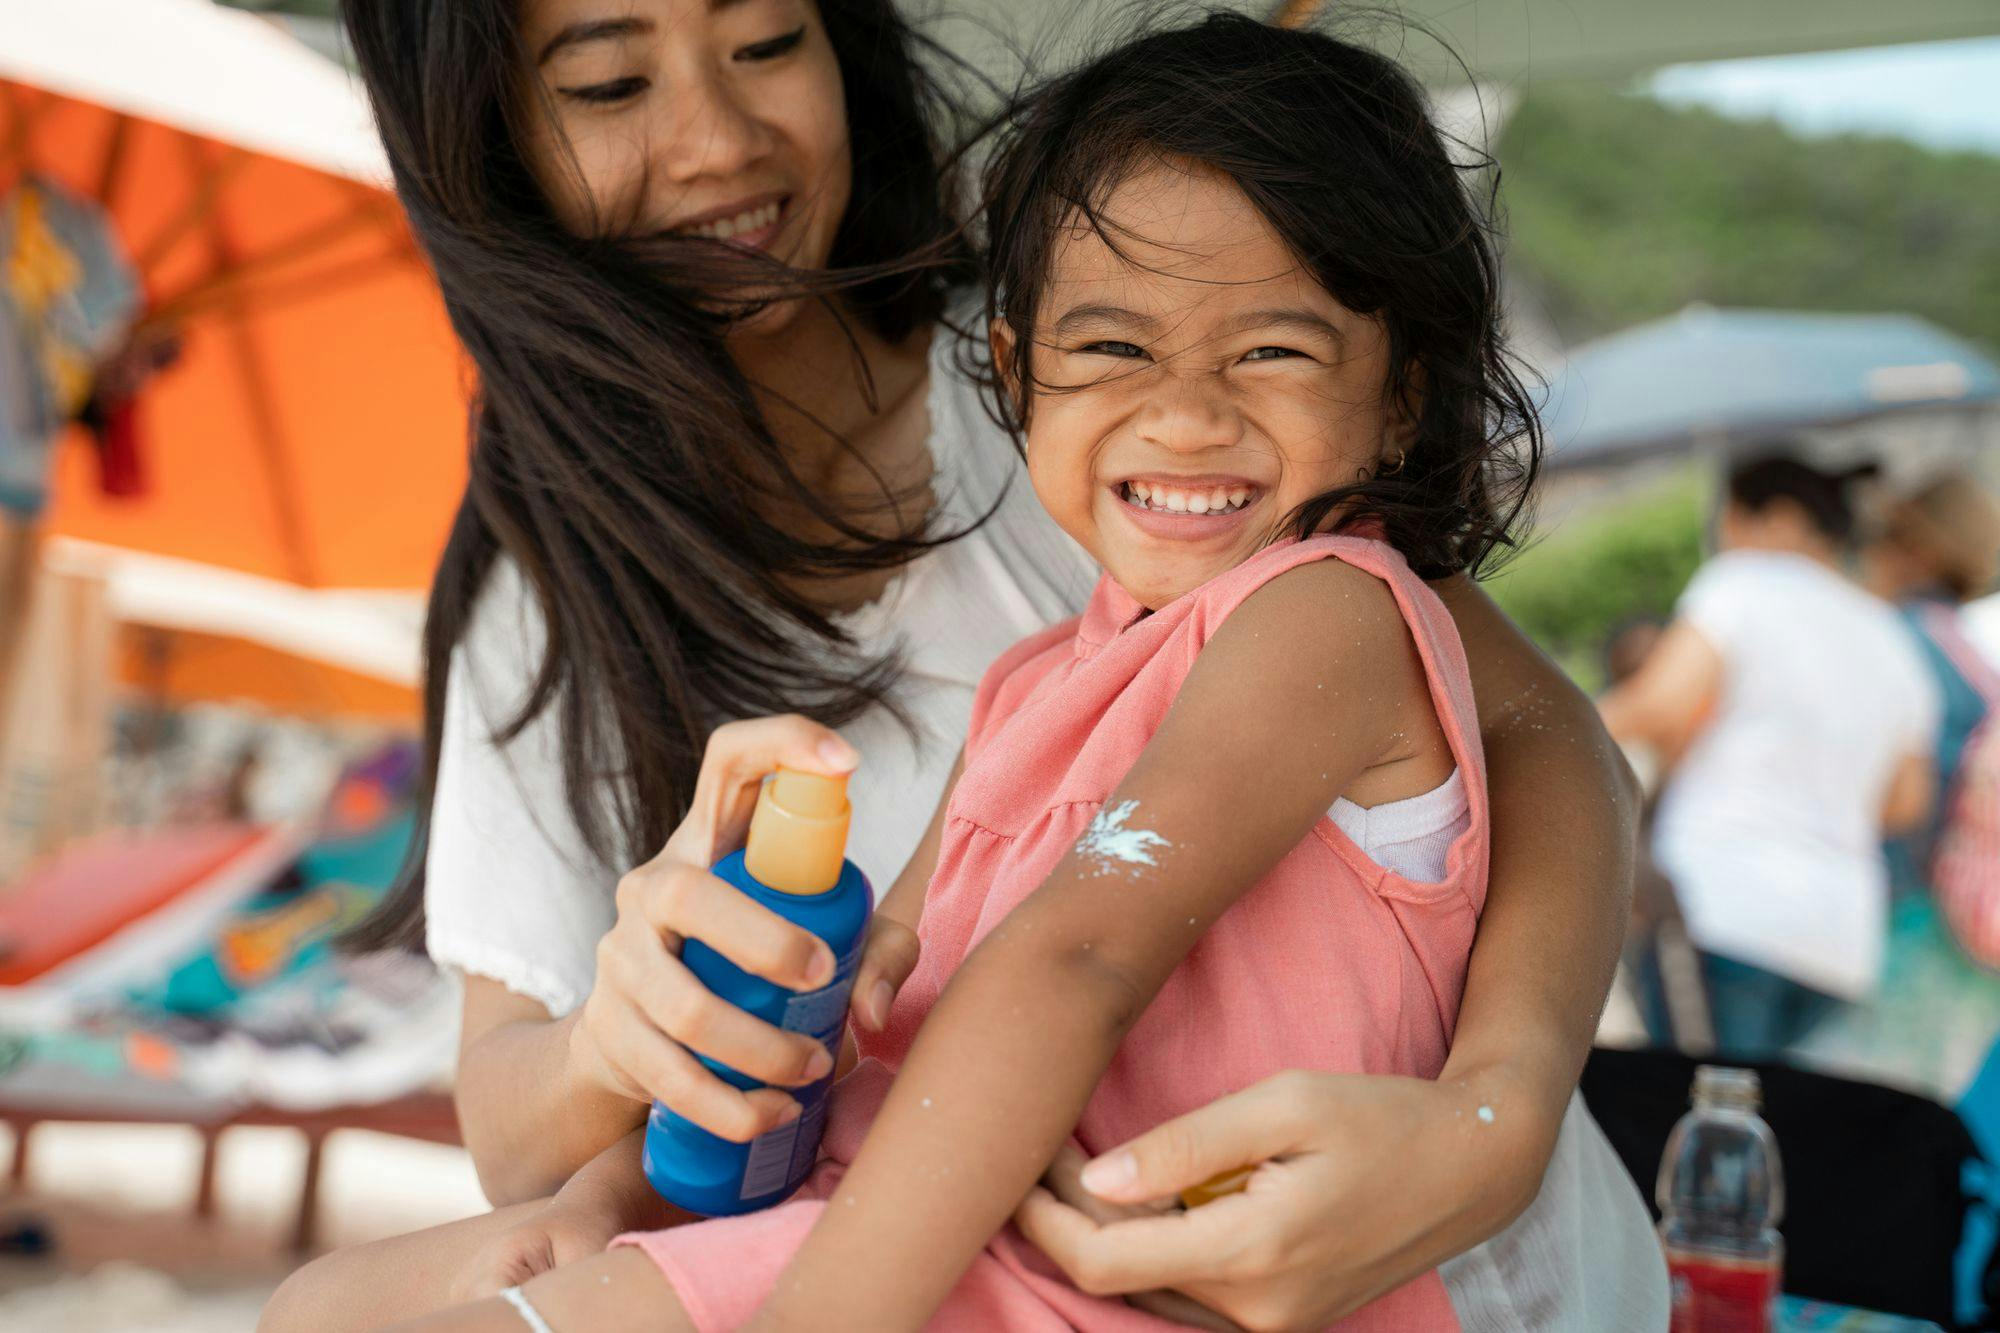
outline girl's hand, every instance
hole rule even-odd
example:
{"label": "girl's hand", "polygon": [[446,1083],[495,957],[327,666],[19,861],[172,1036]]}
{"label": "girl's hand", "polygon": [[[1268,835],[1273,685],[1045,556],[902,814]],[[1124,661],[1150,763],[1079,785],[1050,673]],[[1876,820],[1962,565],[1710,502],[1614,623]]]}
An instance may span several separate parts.
{"label": "girl's hand", "polygon": [[621,1210],[606,1202],[593,1206],[590,1202],[557,1195],[523,1221],[487,1243],[453,1284],[452,1299],[455,1304],[484,1299],[555,1268],[601,1253],[617,1235],[628,1229]]}
{"label": "girl's hand", "polygon": [[[1246,1330],[1319,1329],[1493,1235],[1533,1200],[1561,1124],[1533,1111],[1534,1098],[1515,1095],[1503,1075],[1476,1073],[1444,1083],[1409,1078],[1291,1071],[1169,1122],[1090,1163],[1086,1173],[1055,1171],[1024,1201],[1015,1219],[1022,1232],[1086,1292],[1121,1296],[1160,1315],[1190,1322],[1186,1297]],[[1260,1164],[1245,1190],[1188,1211],[1162,1211],[1182,1189],[1252,1162]]]}
{"label": "girl's hand", "polygon": [[[836,962],[825,944],[708,872],[715,859],[741,846],[763,778],[780,765],[831,777],[851,772],[859,757],[836,733],[800,716],[782,716],[723,725],[710,738],[689,812],[658,857],[626,875],[617,886],[617,921],[598,946],[596,986],[570,1025],[571,1060],[582,1078],[638,1102],[657,1100],[726,1140],[746,1141],[797,1116],[799,1104],[780,1088],[807,1085],[831,1070],[831,1056],[808,1035],[785,1032],[714,996],[679,960],[682,941],[696,938],[746,971],[792,990],[813,990],[830,981]],[[695,1058],[702,1054],[774,1087],[742,1092],[714,1075]]]}

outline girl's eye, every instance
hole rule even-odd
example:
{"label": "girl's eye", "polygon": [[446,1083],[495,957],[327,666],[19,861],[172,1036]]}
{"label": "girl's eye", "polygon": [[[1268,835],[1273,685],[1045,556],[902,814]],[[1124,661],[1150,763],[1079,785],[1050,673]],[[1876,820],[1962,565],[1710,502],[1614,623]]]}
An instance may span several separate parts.
{"label": "girl's eye", "polygon": [[642,77],[633,76],[613,81],[574,88],[563,87],[556,89],[559,93],[577,101],[595,105],[606,105],[628,101],[645,91],[650,85],[648,80]]}
{"label": "girl's eye", "polygon": [[1301,355],[1293,349],[1277,346],[1266,346],[1253,349],[1242,358],[1246,361],[1260,361],[1295,357]]}
{"label": "girl's eye", "polygon": [[1100,340],[1083,345],[1078,350],[1083,353],[1103,355],[1129,359],[1144,357],[1145,351],[1134,343],[1112,340]]}
{"label": "girl's eye", "polygon": [[754,62],[771,60],[795,50],[802,42],[807,28],[802,25],[791,32],[742,48],[734,54],[733,59],[744,62]]}

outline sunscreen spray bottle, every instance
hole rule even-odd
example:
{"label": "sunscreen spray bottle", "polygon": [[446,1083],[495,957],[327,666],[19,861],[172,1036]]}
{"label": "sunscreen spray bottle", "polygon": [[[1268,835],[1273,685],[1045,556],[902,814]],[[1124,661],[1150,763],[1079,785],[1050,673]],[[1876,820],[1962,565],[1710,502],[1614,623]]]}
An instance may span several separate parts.
{"label": "sunscreen spray bottle", "polygon": [[[780,768],[759,793],[744,849],[719,861],[712,872],[778,914],[825,940],[837,960],[833,979],[818,991],[796,992],[749,974],[697,940],[686,941],[681,960],[715,995],[782,1029],[811,1034],[836,1060],[872,907],[872,890],[862,872],[844,857],[850,816],[845,777],[828,778]],[[704,1216],[747,1214],[782,1202],[801,1185],[815,1165],[833,1074],[810,1085],[789,1090],[802,1107],[799,1117],[744,1144],[722,1139],[655,1102],[644,1143],[643,1167],[650,1184],[671,1204]],[[702,1063],[727,1082],[746,1091],[765,1085],[703,1056]]]}

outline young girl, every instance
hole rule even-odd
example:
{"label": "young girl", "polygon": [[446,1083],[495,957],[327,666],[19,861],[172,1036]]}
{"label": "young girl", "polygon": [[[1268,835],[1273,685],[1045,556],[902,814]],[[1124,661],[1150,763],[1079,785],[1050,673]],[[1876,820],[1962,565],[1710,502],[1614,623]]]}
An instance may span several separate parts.
{"label": "young girl", "polygon": [[[498,1299],[438,1316],[424,1328],[919,1328],[1153,1328],[1162,1320],[1066,1283],[1006,1220],[1069,1140],[1091,1153],[1287,1067],[1435,1077],[1445,1061],[1486,878],[1486,790],[1466,664],[1449,616],[1421,578],[1474,567],[1506,534],[1535,448],[1531,413],[1498,348],[1492,255],[1415,86],[1382,57],[1327,39],[1221,18],[1135,42],[1053,85],[1023,115],[991,174],[996,408],[1020,431],[1036,496],[1106,572],[1085,615],[1020,643],[985,675],[955,789],[879,914],[918,932],[922,956],[882,1030],[861,1033],[859,1064],[837,1090],[820,1169],[797,1198],[766,1213],[629,1236],[608,1255],[551,1272]],[[1431,1273],[1356,1311],[1347,1328],[1456,1329],[1462,1314]],[[1353,224],[1361,212],[1390,207],[1427,280],[1384,285]],[[1477,1137],[1510,1110],[1468,1095],[1453,1133]],[[1204,1206],[1220,1251],[1244,1198]],[[1275,1152],[1248,1180],[1253,1195],[1286,1170]]]}

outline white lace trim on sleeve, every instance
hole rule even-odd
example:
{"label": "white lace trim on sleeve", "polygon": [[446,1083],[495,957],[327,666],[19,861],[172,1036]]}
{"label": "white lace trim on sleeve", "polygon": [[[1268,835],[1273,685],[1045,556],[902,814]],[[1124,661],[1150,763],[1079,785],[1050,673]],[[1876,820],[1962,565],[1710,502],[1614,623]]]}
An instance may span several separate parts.
{"label": "white lace trim on sleeve", "polygon": [[498,982],[509,991],[542,1004],[554,1019],[564,1017],[579,1007],[589,992],[589,982],[563,976],[558,970],[492,942],[432,932],[426,942],[430,958],[440,967]]}

